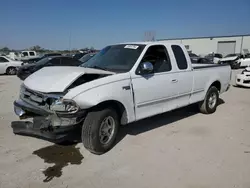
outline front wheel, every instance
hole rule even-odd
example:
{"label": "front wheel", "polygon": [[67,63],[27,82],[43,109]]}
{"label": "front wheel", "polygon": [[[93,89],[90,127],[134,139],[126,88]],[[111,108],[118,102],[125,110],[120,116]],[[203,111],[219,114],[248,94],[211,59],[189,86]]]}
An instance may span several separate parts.
{"label": "front wheel", "polygon": [[219,98],[219,93],[218,89],[214,86],[213,86],[208,89],[210,90],[208,90],[206,95],[204,101],[202,101],[199,105],[200,111],[205,114],[210,114],[215,112],[218,104]]}
{"label": "front wheel", "polygon": [[17,71],[15,67],[9,67],[8,69],[7,67],[6,74],[9,75],[14,75],[18,72]]}
{"label": "front wheel", "polygon": [[115,142],[115,141],[120,123],[118,116],[118,115],[114,109],[110,108],[98,108],[88,113],[82,127],[82,141],[84,145],[84,147],[94,154],[102,154],[106,152],[112,148]]}

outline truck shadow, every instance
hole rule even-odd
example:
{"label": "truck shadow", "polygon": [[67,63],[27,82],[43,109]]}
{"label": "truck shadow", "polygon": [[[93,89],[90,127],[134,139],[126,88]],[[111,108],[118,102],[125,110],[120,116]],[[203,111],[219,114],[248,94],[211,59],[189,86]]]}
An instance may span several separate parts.
{"label": "truck shadow", "polygon": [[[127,135],[131,135],[135,136],[160,127],[165,126],[166,126],[172,123],[189,117],[197,114],[200,113],[198,107],[197,109],[197,104],[195,104],[168,112],[158,115],[148,118],[141,120],[137,122],[122,126],[119,131],[119,132],[116,143],[117,144]],[[225,103],[223,99],[219,99],[218,106]]]}

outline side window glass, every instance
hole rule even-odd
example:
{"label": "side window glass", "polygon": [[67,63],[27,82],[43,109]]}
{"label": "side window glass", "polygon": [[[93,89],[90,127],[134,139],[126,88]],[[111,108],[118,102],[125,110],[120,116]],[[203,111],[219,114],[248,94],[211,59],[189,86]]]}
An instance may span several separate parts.
{"label": "side window glass", "polygon": [[72,66],[74,64],[74,60],[70,58],[64,57],[66,58],[62,58],[61,61],[62,66]]}
{"label": "side window glass", "polygon": [[4,63],[9,62],[6,58],[2,57],[0,57],[0,63]]}
{"label": "side window glass", "polygon": [[52,58],[54,59],[50,60],[48,64],[51,66],[60,66],[61,64],[61,60],[58,58]]}
{"label": "side window glass", "polygon": [[28,52],[23,52],[22,55],[24,57],[28,56]]}
{"label": "side window glass", "polygon": [[188,66],[186,58],[184,53],[181,47],[177,45],[172,45],[171,47],[173,51],[177,64],[177,65],[180,70],[184,70],[187,69]]}
{"label": "side window glass", "polygon": [[141,63],[145,62],[149,62],[153,64],[154,71],[153,71],[154,73],[167,72],[172,70],[172,68],[169,56],[168,57],[167,49],[162,45],[157,45],[153,46],[150,46],[147,50],[141,62]]}
{"label": "side window glass", "polygon": [[33,52],[29,52],[30,56],[35,56],[35,53]]}

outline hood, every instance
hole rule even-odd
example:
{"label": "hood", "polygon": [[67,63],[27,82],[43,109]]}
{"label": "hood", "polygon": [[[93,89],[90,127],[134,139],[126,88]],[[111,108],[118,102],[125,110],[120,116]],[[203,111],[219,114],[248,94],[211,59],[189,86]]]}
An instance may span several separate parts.
{"label": "hood", "polygon": [[231,57],[228,57],[220,59],[220,61],[233,61],[237,59],[238,57],[239,56],[235,56]]}
{"label": "hood", "polygon": [[245,68],[246,71],[249,72],[250,72],[250,67]]}
{"label": "hood", "polygon": [[[115,73],[107,71],[96,69],[87,68],[79,67],[74,67],[70,66],[70,67],[65,66],[63,67],[45,67],[29,76],[29,77],[25,79],[24,84],[26,87],[32,90],[45,93],[62,92],[63,92],[68,88],[70,87],[72,83],[76,82],[78,78],[82,77],[84,75],[108,75],[115,74]],[[83,81],[81,84],[84,83]]]}

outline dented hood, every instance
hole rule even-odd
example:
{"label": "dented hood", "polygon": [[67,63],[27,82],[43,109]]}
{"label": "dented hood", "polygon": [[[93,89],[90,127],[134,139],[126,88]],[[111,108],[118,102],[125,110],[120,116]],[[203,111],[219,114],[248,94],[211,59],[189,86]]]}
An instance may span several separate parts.
{"label": "dented hood", "polygon": [[239,57],[237,56],[234,56],[230,57],[226,57],[219,60],[221,61],[233,61],[237,59]]}
{"label": "dented hood", "polygon": [[58,92],[62,92],[66,89],[76,80],[81,76],[85,74],[100,74],[104,75],[105,74],[109,75],[110,74],[115,74],[112,72],[97,69],[78,67],[71,67],[73,66],[68,67],[64,66],[65,67],[45,67],[29,76],[24,82],[24,85],[28,88],[35,91],[46,93]]}

